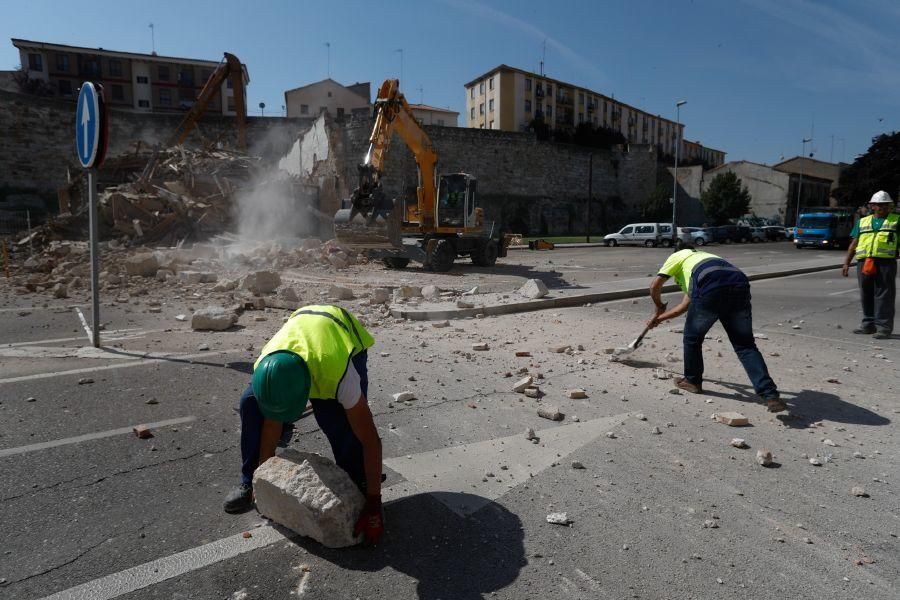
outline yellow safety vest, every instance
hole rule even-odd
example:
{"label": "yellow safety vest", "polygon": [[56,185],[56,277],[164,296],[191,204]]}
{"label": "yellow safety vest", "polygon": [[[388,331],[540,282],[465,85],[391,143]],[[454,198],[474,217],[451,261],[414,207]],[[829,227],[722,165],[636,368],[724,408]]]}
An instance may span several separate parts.
{"label": "yellow safety vest", "polygon": [[892,259],[897,257],[898,243],[898,222],[900,222],[900,215],[891,212],[885,218],[879,230],[875,231],[873,227],[873,216],[867,216],[860,219],[859,224],[859,236],[855,258],[859,260],[871,257]]}
{"label": "yellow safety vest", "polygon": [[328,305],[313,305],[298,309],[264,347],[254,366],[254,370],[262,358],[275,351],[286,350],[294,352],[303,358],[309,368],[311,379],[310,399],[335,399],[339,385],[352,358],[374,344],[374,338],[349,312],[339,307]]}

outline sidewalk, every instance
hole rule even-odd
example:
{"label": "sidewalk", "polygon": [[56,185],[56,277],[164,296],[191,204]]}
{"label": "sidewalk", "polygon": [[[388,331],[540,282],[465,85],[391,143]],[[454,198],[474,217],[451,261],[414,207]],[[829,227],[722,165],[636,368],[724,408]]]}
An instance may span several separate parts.
{"label": "sidewalk", "polygon": [[[548,296],[535,300],[517,300],[518,292],[478,294],[460,297],[460,300],[473,304],[474,308],[458,308],[456,298],[451,302],[423,302],[416,306],[395,304],[391,306],[391,315],[397,318],[422,321],[469,318],[478,315],[493,316],[576,306],[592,303],[648,296],[650,277],[641,277],[606,283],[600,286],[563,289],[551,289]],[[811,273],[842,268],[842,262],[830,258],[816,261],[801,261],[782,264],[775,267],[751,267],[743,270],[751,281]],[[663,287],[663,293],[678,291],[677,286],[672,282]]]}

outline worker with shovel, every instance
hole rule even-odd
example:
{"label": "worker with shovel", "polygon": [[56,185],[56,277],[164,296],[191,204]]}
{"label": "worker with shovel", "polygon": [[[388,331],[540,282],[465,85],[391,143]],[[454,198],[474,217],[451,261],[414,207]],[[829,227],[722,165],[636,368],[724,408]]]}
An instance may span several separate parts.
{"label": "worker with shovel", "polygon": [[[752,382],[755,391],[762,399],[770,412],[784,411],[787,407],[780,398],[776,385],[769,374],[764,360],[756,345],[753,333],[750,288],[749,280],[741,270],[718,256],[688,247],[674,253],[667,259],[650,285],[650,295],[656,307],[655,315],[646,323],[651,330],[662,322],[687,313],[683,336],[684,358],[684,377],[674,381],[679,388],[694,393],[702,393],[703,370],[702,345],[706,335],[717,320],[721,322],[738,357]],[[685,295],[680,304],[668,310],[661,297],[663,285],[672,277]]]}
{"label": "worker with shovel", "polygon": [[367,350],[375,341],[356,318],[339,306],[305,306],[294,312],[282,327],[264,347],[255,365],[251,383],[242,395],[240,402],[242,467],[240,486],[229,493],[224,504],[225,512],[236,513],[249,509],[253,502],[252,478],[256,467],[274,455],[277,444],[289,441],[293,422],[300,418],[309,402],[317,422],[331,445],[336,464],[344,470],[366,496],[366,502],[355,528],[355,534],[364,533],[367,543],[375,543],[384,530],[381,506],[382,458],[381,442],[368,405]]}

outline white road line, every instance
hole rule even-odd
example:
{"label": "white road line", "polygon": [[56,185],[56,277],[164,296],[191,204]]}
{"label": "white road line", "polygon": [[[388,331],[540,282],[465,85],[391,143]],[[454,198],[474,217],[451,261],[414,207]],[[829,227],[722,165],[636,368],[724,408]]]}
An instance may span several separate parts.
{"label": "white road line", "polygon": [[828,294],[830,296],[836,296],[850,293],[858,291],[858,288],[853,288],[846,290],[837,292],[833,292]]}
{"label": "white road line", "polygon": [[[119,435],[131,433],[133,429],[137,424],[130,426],[99,432],[33,444],[14,448],[0,449],[0,458],[56,447]],[[152,429],[173,425],[195,421],[197,416],[189,416],[150,423],[141,423]]]}
{"label": "white road line", "polygon": [[[18,342],[6,343],[1,347],[9,347],[26,346],[56,343],[62,343],[83,340],[82,336],[77,337],[59,338],[53,339]],[[106,332],[109,336],[126,335],[145,335],[151,333],[150,331],[143,331],[137,328],[126,328],[122,329],[114,330]],[[157,330],[154,332],[161,332],[165,330]],[[106,341],[110,338],[105,338],[104,341]]]}
{"label": "white road line", "polygon": [[55,306],[36,306],[16,307],[0,308],[0,313],[11,312],[31,311],[50,310],[60,310],[60,313],[68,312],[69,307],[65,305],[57,305]]}
{"label": "white road line", "polygon": [[[490,500],[468,506],[456,505],[451,498],[461,494],[443,494],[457,489],[477,499],[473,494],[487,494],[494,500],[516,484],[495,486],[493,482],[481,483],[485,465],[492,465],[501,458],[509,467],[510,479],[526,480],[561,459],[557,454],[567,455],[600,436],[614,422],[621,422],[625,414],[568,425],[553,427],[537,432],[541,439],[541,445],[534,445],[520,434],[513,436],[386,460],[391,468],[417,478],[382,489],[383,502],[388,502],[416,494],[430,491],[434,497],[459,514],[471,514]],[[271,525],[250,530],[252,538],[244,538],[241,533],[146,563],[46,596],[40,600],[109,600],[281,541],[287,541],[286,537]],[[437,478],[432,478],[434,460],[446,460],[442,453],[452,456],[452,464],[444,463]],[[467,469],[475,469],[474,473],[462,474],[457,462],[463,463]],[[477,478],[477,484],[468,483],[473,476]]]}
{"label": "white road line", "polygon": [[0,385],[4,384],[43,379],[72,375],[88,373],[147,365],[165,362],[181,362],[186,363],[191,360],[200,357],[207,357],[225,354],[238,351],[236,350],[227,350],[223,351],[204,352],[186,355],[172,355],[171,357],[140,360],[120,364],[91,367],[46,373],[41,373],[0,379]]}
{"label": "white road line", "polygon": [[74,309],[77,313],[84,328],[86,332],[88,339],[92,340],[93,338],[91,329],[87,323],[85,318],[80,308],[76,307]]}
{"label": "white road line", "polygon": [[46,597],[41,600],[107,600],[121,596],[190,572],[287,539],[271,525],[254,529],[250,532],[252,537],[244,538],[242,533],[150,562],[92,581],[61,591]]}

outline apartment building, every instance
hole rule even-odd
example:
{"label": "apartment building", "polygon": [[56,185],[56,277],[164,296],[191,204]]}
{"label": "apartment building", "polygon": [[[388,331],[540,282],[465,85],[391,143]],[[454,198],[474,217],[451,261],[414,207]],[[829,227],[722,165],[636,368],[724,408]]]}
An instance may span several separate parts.
{"label": "apartment building", "polygon": [[285,104],[288,117],[317,117],[321,112],[326,111],[333,117],[340,118],[354,114],[370,114],[372,110],[370,82],[358,83],[347,86],[328,78],[321,81],[285,91]]}
{"label": "apartment building", "polygon": [[714,168],[724,164],[726,152],[703,146],[699,141],[682,140],[682,147],[679,156],[679,160],[688,163],[702,162],[710,168]]}
{"label": "apartment building", "polygon": [[[466,96],[466,127],[495,129],[507,131],[525,131],[533,119],[540,115],[552,129],[574,130],[581,123],[589,123],[595,127],[606,127],[620,132],[629,143],[656,145],[661,153],[674,156],[677,140],[684,140],[684,125],[657,115],[653,115],[601,93],[582,87],[506,65],[500,65],[465,84]],[[691,154],[711,157],[710,167],[724,163],[725,152],[709,149],[708,153],[702,149],[691,148]]]}
{"label": "apartment building", "polygon": [[[85,81],[95,81],[103,85],[109,107],[150,112],[183,112],[191,107],[208,79],[221,62],[183,58],[74,46],[13,38],[11,43],[19,50],[22,69],[26,70],[29,77],[46,81],[53,94],[58,97],[75,101],[81,84]],[[222,84],[220,93],[213,98],[207,108],[207,113],[234,115],[234,94],[229,80]],[[246,66],[242,64],[244,73],[243,82],[246,98],[246,86],[250,81]]]}
{"label": "apartment building", "polygon": [[410,108],[418,122],[423,125],[432,125],[454,127],[458,127],[459,112],[421,104],[410,104]]}

